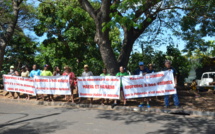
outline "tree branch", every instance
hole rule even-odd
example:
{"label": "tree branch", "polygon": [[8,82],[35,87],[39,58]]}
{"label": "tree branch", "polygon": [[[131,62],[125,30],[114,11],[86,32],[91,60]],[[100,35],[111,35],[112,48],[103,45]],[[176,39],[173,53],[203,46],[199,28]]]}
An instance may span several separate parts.
{"label": "tree branch", "polygon": [[80,4],[83,8],[85,10],[89,13],[91,17],[95,20],[96,18],[97,12],[96,14],[97,10],[96,12],[95,10],[92,6],[88,0],[78,0]]}

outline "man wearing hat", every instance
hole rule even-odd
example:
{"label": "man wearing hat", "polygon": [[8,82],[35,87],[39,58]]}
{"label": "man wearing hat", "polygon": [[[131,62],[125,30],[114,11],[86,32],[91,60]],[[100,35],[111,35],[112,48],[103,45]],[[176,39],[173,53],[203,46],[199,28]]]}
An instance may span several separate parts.
{"label": "man wearing hat", "polygon": [[[19,76],[19,72],[14,70],[14,66],[10,66],[10,73],[9,71],[8,75],[16,76]],[[11,94],[14,100],[16,97],[15,96],[15,92],[11,92]],[[17,93],[18,98],[17,96],[18,100],[20,97],[20,93],[17,92]]]}
{"label": "man wearing hat", "polygon": [[53,76],[52,72],[48,70],[49,66],[50,65],[46,64],[44,65],[44,69],[41,73],[40,76]]}
{"label": "man wearing hat", "polygon": [[14,70],[14,66],[10,66],[10,72],[7,74],[10,75],[19,76],[19,72]]}
{"label": "man wearing hat", "polygon": [[[93,74],[90,70],[89,72],[89,67],[86,63],[86,65],[84,65],[84,72],[82,73],[82,77],[94,76],[93,75]],[[93,100],[93,98],[90,98],[90,104],[92,104]],[[79,102],[81,102],[81,98],[80,97]]]}
{"label": "man wearing hat", "polygon": [[141,75],[141,76],[147,73],[148,71],[148,69],[144,67],[144,62],[139,62],[139,69],[135,70],[133,74],[136,75]]}
{"label": "man wearing hat", "polygon": [[89,66],[88,65],[84,65],[84,72],[82,73],[82,77],[91,76],[93,76],[93,74],[90,70],[89,72]]}

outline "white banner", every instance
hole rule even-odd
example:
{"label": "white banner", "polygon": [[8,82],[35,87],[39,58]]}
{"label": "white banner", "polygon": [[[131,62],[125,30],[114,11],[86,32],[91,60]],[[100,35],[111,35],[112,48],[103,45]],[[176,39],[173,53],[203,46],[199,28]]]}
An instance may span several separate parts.
{"label": "white banner", "polygon": [[120,78],[115,76],[91,76],[89,77],[78,77],[78,85],[79,97],[97,98],[106,98],[115,99],[119,99],[120,95]]}
{"label": "white banner", "polygon": [[3,75],[4,87],[5,90],[7,91],[14,92],[18,92],[28,94],[35,95],[34,81],[32,78],[28,78],[15,76],[7,75]]}
{"label": "white banner", "polygon": [[38,94],[45,94],[62,95],[71,95],[71,90],[69,80],[69,76],[34,76],[34,83],[37,95]]}
{"label": "white banner", "polygon": [[174,79],[172,71],[164,71],[160,72],[147,74],[144,76],[135,76],[137,75],[130,76],[126,76],[122,77],[123,87],[124,95],[126,99],[144,97],[157,96],[161,96],[173,94],[176,94],[176,90],[174,87]]}

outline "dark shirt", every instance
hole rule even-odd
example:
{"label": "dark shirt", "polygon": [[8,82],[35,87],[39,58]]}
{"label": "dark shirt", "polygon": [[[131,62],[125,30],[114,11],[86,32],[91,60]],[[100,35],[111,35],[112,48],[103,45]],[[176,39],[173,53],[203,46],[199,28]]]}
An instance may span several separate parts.
{"label": "dark shirt", "polygon": [[173,73],[173,75],[175,78],[178,74],[178,73],[175,68],[172,67],[168,68],[165,67],[162,71],[165,71],[171,69]]}
{"label": "dark shirt", "polygon": [[156,72],[152,69],[153,70],[148,70],[147,74],[148,73],[152,73]]}
{"label": "dark shirt", "polygon": [[142,73],[147,73],[149,71],[147,70],[149,69],[145,68],[142,70],[138,69],[134,71],[134,75],[140,75],[141,74],[142,76]]}

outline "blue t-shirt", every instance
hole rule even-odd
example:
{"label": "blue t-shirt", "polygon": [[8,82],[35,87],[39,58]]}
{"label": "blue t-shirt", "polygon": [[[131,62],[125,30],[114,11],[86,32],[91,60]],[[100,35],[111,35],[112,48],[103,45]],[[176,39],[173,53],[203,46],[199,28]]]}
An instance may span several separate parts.
{"label": "blue t-shirt", "polygon": [[31,71],[29,76],[32,78],[36,75],[36,76],[40,76],[41,72],[39,69],[37,70],[33,70]]}

